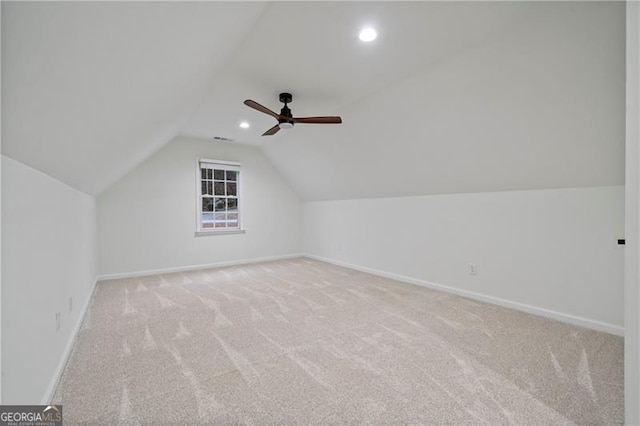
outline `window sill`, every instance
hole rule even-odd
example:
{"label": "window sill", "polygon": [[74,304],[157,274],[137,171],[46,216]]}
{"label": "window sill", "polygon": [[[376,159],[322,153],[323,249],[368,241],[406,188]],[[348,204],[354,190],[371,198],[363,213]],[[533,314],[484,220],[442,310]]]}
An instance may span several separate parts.
{"label": "window sill", "polygon": [[235,229],[231,230],[222,230],[200,231],[196,231],[194,235],[194,236],[199,237],[203,236],[220,235],[242,234],[246,233],[245,229]]}

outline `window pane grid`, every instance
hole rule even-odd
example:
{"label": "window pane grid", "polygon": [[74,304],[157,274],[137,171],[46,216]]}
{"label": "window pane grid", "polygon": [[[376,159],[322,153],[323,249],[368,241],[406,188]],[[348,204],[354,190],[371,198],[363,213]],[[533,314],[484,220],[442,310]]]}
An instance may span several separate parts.
{"label": "window pane grid", "polygon": [[238,188],[239,172],[236,170],[228,170],[216,167],[212,168],[201,169],[201,228],[239,228],[238,201]]}

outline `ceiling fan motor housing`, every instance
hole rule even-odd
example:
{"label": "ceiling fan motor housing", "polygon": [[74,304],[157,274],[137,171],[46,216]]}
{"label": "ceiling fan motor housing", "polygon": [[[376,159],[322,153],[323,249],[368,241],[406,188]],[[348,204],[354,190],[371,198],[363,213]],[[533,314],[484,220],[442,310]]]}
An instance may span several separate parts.
{"label": "ceiling fan motor housing", "polygon": [[283,128],[292,128],[294,124],[294,122],[292,118],[292,114],[289,108],[285,105],[286,106],[281,109],[280,118],[278,119],[279,125]]}
{"label": "ceiling fan motor housing", "polygon": [[285,105],[281,110],[280,115],[285,117],[292,118],[292,114],[290,109]]}

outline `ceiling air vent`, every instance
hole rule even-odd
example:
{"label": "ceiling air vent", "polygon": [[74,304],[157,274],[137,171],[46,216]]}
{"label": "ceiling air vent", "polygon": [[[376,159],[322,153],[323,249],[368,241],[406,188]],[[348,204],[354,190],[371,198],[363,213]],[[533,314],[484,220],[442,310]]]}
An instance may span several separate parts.
{"label": "ceiling air vent", "polygon": [[214,140],[223,141],[234,141],[234,139],[223,137],[218,136],[214,136],[213,138]]}

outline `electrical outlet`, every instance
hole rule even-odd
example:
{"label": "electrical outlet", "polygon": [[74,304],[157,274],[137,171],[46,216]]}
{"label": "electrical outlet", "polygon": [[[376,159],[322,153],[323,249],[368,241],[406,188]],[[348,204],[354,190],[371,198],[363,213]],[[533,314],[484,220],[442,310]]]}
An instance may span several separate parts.
{"label": "electrical outlet", "polygon": [[60,312],[56,312],[55,314],[56,324],[56,332],[60,330],[61,326],[61,314]]}
{"label": "electrical outlet", "polygon": [[469,267],[469,274],[472,275],[477,275],[478,267],[478,265],[476,264],[470,264]]}
{"label": "electrical outlet", "polygon": [[69,304],[68,308],[70,313],[72,312],[73,308],[73,298],[71,297],[69,297]]}

